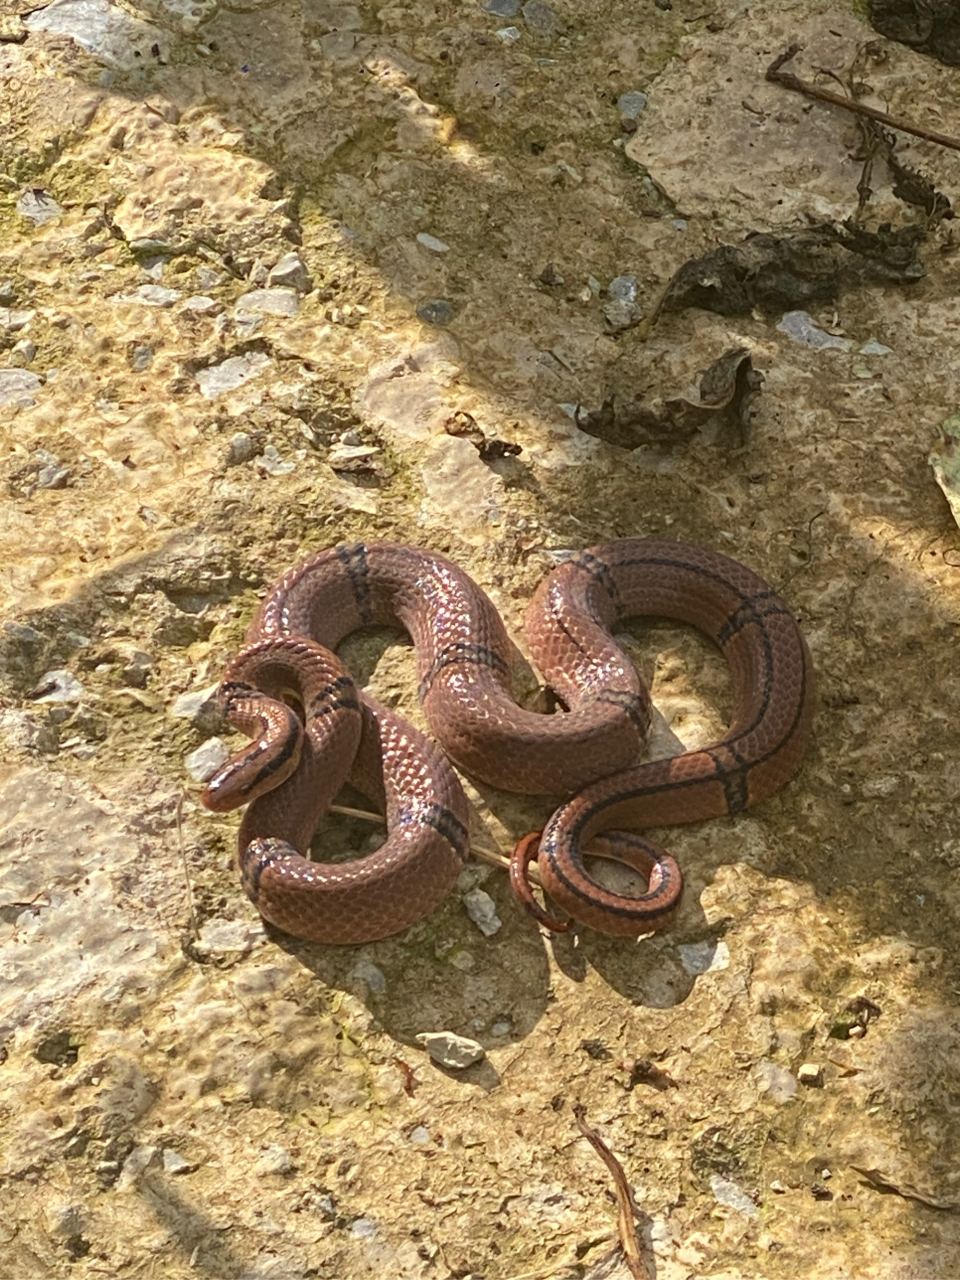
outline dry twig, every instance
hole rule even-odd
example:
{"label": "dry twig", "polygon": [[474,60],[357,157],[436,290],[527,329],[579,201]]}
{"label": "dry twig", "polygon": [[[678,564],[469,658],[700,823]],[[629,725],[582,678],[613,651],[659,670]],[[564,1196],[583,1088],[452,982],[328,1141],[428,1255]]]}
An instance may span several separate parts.
{"label": "dry twig", "polygon": [[885,112],[865,105],[850,98],[819,87],[803,80],[791,73],[782,71],[781,67],[800,51],[801,45],[792,45],[788,50],[777,58],[767,69],[765,79],[814,99],[836,105],[853,113],[878,122],[890,128],[927,140],[960,152],[960,139],[931,130],[924,129],[892,116]]}
{"label": "dry twig", "polygon": [[585,1123],[586,1108],[580,1103],[573,1108],[574,1117],[581,1134],[588,1140],[607,1167],[613,1179],[618,1209],[618,1229],[624,1257],[632,1276],[639,1280],[651,1280],[651,1275],[640,1254],[640,1244],[635,1220],[633,1199],[624,1171],[620,1163],[595,1130]]}

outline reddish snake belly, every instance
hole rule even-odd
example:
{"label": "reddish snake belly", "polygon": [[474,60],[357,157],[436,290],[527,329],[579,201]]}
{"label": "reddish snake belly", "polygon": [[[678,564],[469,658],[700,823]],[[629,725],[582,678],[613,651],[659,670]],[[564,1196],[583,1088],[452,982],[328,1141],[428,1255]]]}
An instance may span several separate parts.
{"label": "reddish snake belly", "polygon": [[[675,860],[641,837],[605,834],[679,824],[737,813],[771,795],[795,774],[809,739],[814,707],[814,675],[807,645],[787,605],[760,577],[734,560],[691,544],[626,538],[576,554],[546,577],[530,602],[525,625],[531,656],[568,710],[552,716],[526,711],[510,695],[513,648],[493,603],[454,563],[434,553],[399,544],[340,545],[293,568],[267,595],[247,636],[248,644],[227,669],[220,695],[228,721],[255,739],[206,785],[203,802],[219,811],[251,801],[239,833],[239,860],[243,887],[264,917],[290,933],[318,942],[361,943],[396,933],[434,909],[451,889],[468,851],[468,806],[449,760],[493,786],[513,791],[573,795],[551,817],[540,839],[521,842],[511,870],[516,890],[529,905],[525,863],[535,854],[545,890],[571,917],[606,933],[635,936],[667,925],[677,908],[683,880]],[[621,619],[654,614],[693,624],[720,648],[731,670],[734,705],[731,727],[719,744],[672,758],[636,765],[650,720],[650,695],[610,634]],[[333,651],[348,634],[367,625],[400,626],[415,642],[422,709],[442,751],[401,718],[357,689]],[[341,865],[313,862],[305,856],[320,818],[347,779],[387,811],[388,837],[370,856]],[[648,891],[635,899],[611,892],[591,876],[583,857],[592,841],[601,853],[638,867],[649,879]],[[302,720],[282,699],[292,693],[301,708]]]}

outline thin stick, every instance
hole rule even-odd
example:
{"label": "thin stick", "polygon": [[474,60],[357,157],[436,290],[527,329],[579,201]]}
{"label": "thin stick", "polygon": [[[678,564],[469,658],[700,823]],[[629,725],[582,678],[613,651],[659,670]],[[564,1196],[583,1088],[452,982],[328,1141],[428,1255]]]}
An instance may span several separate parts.
{"label": "thin stick", "polygon": [[632,1197],[627,1179],[621,1164],[596,1131],[585,1123],[586,1109],[581,1103],[573,1108],[574,1118],[581,1133],[590,1143],[607,1167],[613,1179],[618,1209],[618,1227],[621,1245],[626,1263],[635,1280],[651,1280],[650,1272],[641,1258]]}
{"label": "thin stick", "polygon": [[768,82],[773,82],[817,100],[833,104],[851,112],[874,120],[891,128],[935,143],[960,152],[960,139],[948,135],[914,126],[883,111],[859,103],[852,99],[815,86],[788,72],[784,72],[779,69],[800,51],[802,46],[793,44],[788,50],[774,61],[767,70],[765,78]]}

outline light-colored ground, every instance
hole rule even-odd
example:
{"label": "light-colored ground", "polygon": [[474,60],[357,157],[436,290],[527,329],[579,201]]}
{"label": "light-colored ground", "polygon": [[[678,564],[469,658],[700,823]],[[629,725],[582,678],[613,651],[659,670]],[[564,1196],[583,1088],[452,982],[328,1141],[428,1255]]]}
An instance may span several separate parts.
{"label": "light-colored ground", "polygon": [[[748,233],[853,213],[860,168],[851,118],[763,82],[764,67],[795,38],[808,45],[798,70],[847,67],[871,32],[849,12],[803,4],[660,8],[608,0],[556,7],[566,29],[537,34],[536,13],[496,19],[474,4],[170,4],[111,12],[116,29],[86,53],[61,28],[0,45],[0,270],[4,368],[42,375],[1,411],[0,587],[3,757],[0,807],[0,1276],[281,1277],[597,1276],[616,1224],[607,1175],[572,1123],[578,1100],[621,1160],[636,1193],[656,1277],[946,1277],[960,1272],[960,1118],[957,932],[960,923],[959,536],[926,460],[940,420],[957,407],[957,259],[949,221],[922,250],[928,275],[912,288],[860,289],[814,318],[849,339],[849,351],[805,349],[759,314],[734,320],[692,310],[612,335],[590,283],[633,273],[647,313],[682,262]],[[234,822],[201,811],[182,762],[211,731],[170,714],[178,696],[212,686],[266,586],[305,553],[341,539],[403,538],[454,556],[494,598],[513,629],[554,552],[625,534],[697,540],[734,555],[768,577],[798,612],[814,654],[822,692],[815,741],[795,783],[755,812],[669,835],[688,879],[683,911],[671,933],[636,945],[592,935],[550,943],[519,913],[501,873],[478,867],[468,878],[493,896],[504,927],[486,940],[455,896],[408,935],[356,950],[308,947],[264,935],[232,869]],[[580,434],[560,405],[677,395],[725,349],[746,346],[766,379],[746,454],[724,439],[629,454]],[[714,734],[727,692],[718,660],[682,629],[638,627],[638,656],[667,720],[688,745]],[[957,74],[890,44],[886,61],[868,63],[872,100],[958,135]],[[294,316],[255,313],[235,304],[296,247],[314,281]],[[542,804],[476,792],[478,829],[502,846],[545,817]],[[488,1060],[460,1075],[432,1066],[414,1037],[443,1028],[480,1040]],[[416,717],[412,655],[398,642],[378,649],[375,686]],[[458,411],[523,451],[493,468],[443,426]],[[951,197],[960,189],[958,157],[917,142],[905,152]],[[857,996],[881,1008],[861,1040],[830,1039],[829,1028]],[[333,470],[342,433],[375,449],[367,471]],[[249,378],[230,392],[203,394],[210,368],[238,358]],[[615,102],[629,89],[650,94],[635,135],[622,132]],[[37,700],[46,673],[67,670],[83,689],[62,702]],[[651,1059],[677,1087],[629,1086],[635,1059]],[[448,327],[421,323],[415,308],[437,298],[454,304]],[[906,218],[877,173],[873,218]],[[38,226],[17,210],[53,199],[62,212]],[[882,1192],[856,1169],[875,1169],[909,1196]],[[822,1089],[796,1082],[805,1062],[823,1066]],[[351,651],[366,673],[376,654],[363,642]],[[536,283],[549,262],[565,283]],[[859,355],[871,338],[891,353]]]}

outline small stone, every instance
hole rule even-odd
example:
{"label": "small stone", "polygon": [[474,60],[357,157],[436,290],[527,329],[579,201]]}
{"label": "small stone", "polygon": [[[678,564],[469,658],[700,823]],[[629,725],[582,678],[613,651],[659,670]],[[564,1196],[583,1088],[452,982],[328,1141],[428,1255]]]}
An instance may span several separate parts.
{"label": "small stone", "polygon": [[639,91],[630,91],[620,95],[617,101],[617,107],[622,119],[635,121],[643,111],[648,101],[647,95]]}
{"label": "small stone", "polygon": [[10,352],[9,361],[10,365],[16,367],[24,367],[32,363],[37,353],[37,345],[29,339],[22,339],[14,345]]}
{"label": "small stone", "polygon": [[206,718],[209,713],[211,706],[215,706],[215,696],[220,684],[213,684],[202,690],[192,690],[177,697],[170,706],[169,714],[175,718],[185,719],[195,724]]}
{"label": "small stone", "polygon": [[15,302],[17,298],[16,290],[12,279],[8,279],[0,280],[0,306],[7,307],[12,306]]}
{"label": "small stone", "polygon": [[294,289],[298,294],[307,294],[313,289],[313,282],[304,263],[297,252],[291,252],[280,259],[269,271],[267,275],[267,284],[273,287],[281,286]]}
{"label": "small stone", "polygon": [[152,348],[146,345],[137,345],[130,354],[130,363],[131,369],[135,372],[144,372],[150,365],[154,358],[154,352]]}
{"label": "small stone", "polygon": [[380,454],[381,450],[377,446],[363,445],[350,446],[341,442],[332,446],[329,452],[327,460],[332,469],[346,469]]}
{"label": "small stone", "polygon": [[809,313],[802,311],[793,311],[785,313],[776,327],[780,331],[786,334],[798,343],[816,349],[833,349],[847,351],[851,345],[849,341],[839,336],[827,333],[816,325]]}
{"label": "small stone", "polygon": [[133,1185],[155,1160],[157,1156],[157,1148],[153,1146],[141,1146],[133,1149],[127,1157],[123,1164],[117,1186],[118,1190],[126,1189]]}
{"label": "small stone", "polygon": [[292,289],[284,288],[265,288],[255,290],[239,298],[236,305],[236,311],[241,311],[291,317],[297,314],[299,305],[296,292]]}
{"label": "small stone", "polygon": [[182,292],[155,284],[145,284],[128,293],[113,295],[110,300],[114,302],[165,308],[170,306],[182,297]]}
{"label": "small stone", "polygon": [[422,246],[436,253],[445,253],[450,251],[450,246],[443,241],[426,232],[421,232],[416,235],[417,242]]}
{"label": "small stone", "polygon": [[275,1175],[285,1175],[293,1172],[295,1166],[289,1151],[276,1144],[269,1144],[264,1147],[262,1156],[255,1164],[252,1171],[254,1176]]}
{"label": "small stone", "polygon": [[220,918],[211,918],[204,923],[199,932],[194,948],[198,954],[206,957],[215,956],[244,955],[265,941],[266,936],[262,924],[248,920],[228,920]]}
{"label": "small stone", "polygon": [[0,311],[0,326],[6,333],[13,334],[25,328],[36,315],[36,311],[32,309],[17,309],[2,307]]}
{"label": "small stone", "polygon": [[637,293],[637,276],[630,274],[616,276],[611,282],[607,291],[611,298],[633,303],[636,299]]}
{"label": "small stone", "polygon": [[549,263],[541,272],[537,278],[539,282],[549,287],[560,286],[565,283],[565,279],[562,274],[558,271],[554,263]]}
{"label": "small stone", "polygon": [[891,348],[875,340],[871,340],[862,346],[859,350],[859,354],[864,355],[881,355],[892,354]]}
{"label": "small stone", "polygon": [[259,447],[255,440],[245,432],[241,432],[234,435],[228,445],[225,461],[227,466],[235,466],[251,460],[258,453]]}
{"label": "small stone", "polygon": [[823,1070],[821,1066],[817,1064],[808,1062],[801,1065],[797,1072],[797,1078],[802,1085],[813,1088],[821,1088],[823,1084]]}
{"label": "small stone", "polygon": [[231,754],[225,743],[218,736],[207,740],[185,757],[184,764],[191,777],[197,782],[206,782],[226,763]]}
{"label": "small stone", "polygon": [[134,650],[128,657],[124,665],[121,669],[121,675],[126,685],[136,688],[145,688],[150,674],[154,668],[154,661],[149,654],[140,650]]}
{"label": "small stone", "polygon": [[164,1149],[162,1155],[162,1161],[164,1172],[175,1176],[191,1172],[197,1167],[187,1160],[179,1153],[172,1149]]}
{"label": "small stone", "polygon": [[418,1125],[410,1133],[410,1141],[419,1145],[426,1145],[430,1140],[430,1134],[428,1129],[422,1125]]}
{"label": "small stone", "polygon": [[444,327],[452,322],[455,314],[454,306],[450,301],[443,299],[435,299],[421,303],[416,310],[417,317],[425,323],[440,327]]}
{"label": "small stone", "polygon": [[644,314],[642,308],[628,301],[616,298],[603,306],[603,312],[606,330],[612,333],[622,332],[638,324]]}
{"label": "small stone", "polygon": [[771,1181],[769,1185],[771,1190],[777,1194],[785,1194],[788,1189],[781,1181],[775,1179]]}
{"label": "small stone", "polygon": [[43,703],[78,702],[84,694],[83,686],[70,671],[63,669],[56,669],[43,674],[36,689],[31,696],[34,701]]}
{"label": "small stone", "polygon": [[551,35],[562,33],[564,26],[556,12],[547,4],[539,0],[528,0],[522,7],[522,14],[527,26],[533,31],[541,35]]}
{"label": "small stone", "polygon": [[372,1239],[378,1234],[376,1224],[372,1219],[365,1217],[360,1217],[353,1220],[348,1229],[348,1235],[356,1239]]}
{"label": "small stone", "polygon": [[749,1218],[759,1217],[757,1207],[751,1198],[735,1183],[715,1173],[710,1179],[710,1187],[718,1202],[731,1208]]}
{"label": "small stone", "polygon": [[38,226],[42,225],[62,214],[62,207],[42,188],[34,187],[23,192],[17,202],[16,208],[19,213]]}
{"label": "small stone", "polygon": [[445,1031],[419,1034],[415,1037],[416,1041],[425,1048],[429,1056],[440,1065],[453,1069],[462,1070],[482,1060],[486,1056],[482,1046],[474,1040]]}
{"label": "small stone", "polygon": [[496,34],[504,44],[511,44],[515,43],[521,39],[521,31],[515,26],[508,26],[497,30]]}
{"label": "small stone", "polygon": [[267,445],[255,460],[256,464],[268,475],[279,475],[288,474],[296,470],[296,463],[289,460],[284,461],[275,446]]}
{"label": "small stone", "polygon": [[510,18],[514,17],[520,8],[519,0],[489,0],[485,6],[485,11],[495,16],[502,18]]}
{"label": "small stone", "polygon": [[490,1029],[490,1034],[496,1037],[501,1037],[509,1035],[512,1029],[512,1023],[508,1020],[501,1020],[493,1023]]}
{"label": "small stone", "polygon": [[385,992],[387,983],[384,973],[370,961],[361,960],[349,971],[348,978],[364,983],[370,992],[375,995],[380,995]]}
{"label": "small stone", "polygon": [[194,294],[186,298],[183,303],[183,310],[196,312],[202,314],[213,310],[217,308],[219,304],[212,298],[207,295],[201,294]]}
{"label": "small stone", "polygon": [[497,915],[494,901],[491,896],[481,889],[475,888],[464,894],[462,900],[468,915],[486,937],[490,937],[497,933],[502,926],[502,922]]}
{"label": "small stone", "polygon": [[227,391],[235,390],[249,380],[262,374],[271,363],[270,357],[263,352],[251,351],[245,355],[231,357],[218,364],[199,371],[195,376],[202,394],[208,398],[213,398]]}
{"label": "small stone", "polygon": [[42,385],[42,379],[35,373],[21,369],[9,368],[0,370],[0,407],[10,405],[23,408],[32,407],[36,402],[31,393]]}

